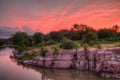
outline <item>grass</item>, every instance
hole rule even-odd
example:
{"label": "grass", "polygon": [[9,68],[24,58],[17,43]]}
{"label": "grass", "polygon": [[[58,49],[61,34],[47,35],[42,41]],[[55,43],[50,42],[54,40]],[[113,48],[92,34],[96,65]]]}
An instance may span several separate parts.
{"label": "grass", "polygon": [[[104,48],[117,47],[115,46],[120,47],[120,41],[114,41],[104,40],[100,40],[99,39],[98,44],[94,44],[93,46],[88,46],[90,45],[86,46],[86,44],[82,45],[80,44],[83,44],[79,41],[74,41],[78,46],[78,48],[82,48],[86,49],[89,48],[90,49],[91,48],[95,48],[99,49]],[[37,54],[36,53],[30,54],[26,54],[26,56],[24,56],[23,55],[22,60],[33,60],[35,56],[40,55],[44,57],[46,52],[51,49],[53,50],[55,55],[57,55],[59,51],[61,43],[60,41],[59,43],[57,43],[49,45],[44,46],[44,50],[43,51],[39,51],[41,52]],[[33,47],[28,47],[23,51],[26,51],[34,49],[42,49],[42,47],[35,46]],[[112,45],[112,46],[111,47],[111,45]]]}
{"label": "grass", "polygon": [[22,57],[22,60],[31,60],[36,56],[38,56],[34,53],[32,54],[28,54]]}
{"label": "grass", "polygon": [[[98,44],[93,44],[92,46],[88,45],[89,48],[103,48],[106,47],[104,48],[115,47],[120,47],[120,41],[116,40],[118,41],[106,40],[98,40]],[[54,47],[60,49],[61,49],[60,46],[62,42],[56,42],[56,43],[43,46],[45,47],[43,48],[47,48],[48,50],[52,50],[51,49],[55,51],[56,53],[57,49],[55,50],[53,49]],[[20,48],[22,47],[18,48],[21,50],[23,49],[23,53],[25,51],[27,51],[35,49],[39,49],[43,47],[41,45],[41,47],[39,46],[34,46],[30,47],[22,48],[24,47]],[[81,44],[83,43],[79,40],[77,41],[73,41],[77,46],[78,49],[81,48],[85,47],[83,45],[85,44]],[[69,45],[68,44],[68,46],[69,46]]]}

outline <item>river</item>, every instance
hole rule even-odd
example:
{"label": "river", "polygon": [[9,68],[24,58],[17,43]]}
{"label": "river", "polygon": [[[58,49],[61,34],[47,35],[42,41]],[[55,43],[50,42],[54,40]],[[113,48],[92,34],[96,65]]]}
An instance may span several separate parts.
{"label": "river", "polygon": [[115,79],[103,78],[92,72],[86,71],[81,70],[83,71],[81,71],[73,69],[66,69],[68,70],[62,69],[51,69],[41,68],[29,66],[24,66],[20,64],[17,63],[15,59],[11,58],[10,59],[10,55],[12,55],[12,52],[15,50],[12,48],[3,48],[5,49],[1,49],[0,52],[0,80],[113,80]]}

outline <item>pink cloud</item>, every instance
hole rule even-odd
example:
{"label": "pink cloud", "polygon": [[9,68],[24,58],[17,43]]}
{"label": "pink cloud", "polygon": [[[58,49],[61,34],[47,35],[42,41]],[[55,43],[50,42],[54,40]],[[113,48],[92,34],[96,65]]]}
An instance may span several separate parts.
{"label": "pink cloud", "polygon": [[[12,8],[7,10],[7,12],[0,17],[0,25],[15,26],[29,26],[34,30],[38,30],[44,33],[47,33],[53,30],[58,30],[63,29],[65,28],[70,29],[74,23],[79,23],[87,24],[95,28],[99,28],[112,26],[112,25],[116,24],[120,25],[120,18],[119,20],[120,14],[120,8],[117,6],[120,6],[120,2],[115,1],[113,0],[109,1],[101,0],[100,1],[96,0],[91,0],[91,2],[86,2],[81,0],[81,3],[79,3],[77,2],[80,0],[76,0],[72,2],[64,3],[63,5],[61,4],[58,6],[50,8],[48,8],[52,6],[53,5],[49,6],[45,5],[39,6],[38,3],[34,3],[26,6],[24,10],[24,8],[20,8],[21,6],[19,8],[17,7]],[[82,4],[83,1],[85,3],[83,4]],[[30,6],[34,5],[33,6],[33,7]],[[47,4],[49,4],[48,2]]]}

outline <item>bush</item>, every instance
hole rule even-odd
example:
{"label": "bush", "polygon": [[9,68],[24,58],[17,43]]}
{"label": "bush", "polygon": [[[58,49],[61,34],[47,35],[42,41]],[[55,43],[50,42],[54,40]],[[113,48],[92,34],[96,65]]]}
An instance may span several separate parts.
{"label": "bush", "polygon": [[46,44],[47,45],[52,45],[56,43],[54,40],[51,39],[47,41]]}
{"label": "bush", "polygon": [[45,57],[45,55],[48,51],[48,49],[43,47],[42,47],[40,51],[40,55],[43,57]]}
{"label": "bush", "polygon": [[88,44],[86,42],[84,45],[83,43],[83,47],[86,52],[88,49]]}
{"label": "bush", "polygon": [[42,42],[41,40],[41,44],[40,42],[37,46],[42,47],[46,46],[46,44],[44,40]]}
{"label": "bush", "polygon": [[28,54],[22,57],[22,60],[31,60],[37,55],[34,53],[32,54]]}
{"label": "bush", "polygon": [[74,41],[70,40],[66,40],[62,42],[60,46],[60,48],[67,49],[73,49],[78,47],[78,46]]}
{"label": "bush", "polygon": [[14,44],[15,45],[23,47],[26,47],[33,46],[33,42],[34,44],[32,37],[30,37],[27,33],[23,32],[17,32],[13,35],[12,36],[11,38]]}
{"label": "bush", "polygon": [[51,39],[46,42],[44,40],[40,42],[42,43],[37,44],[39,45],[36,46],[43,47],[47,45],[52,45],[56,43],[54,40]]}
{"label": "bush", "polygon": [[26,48],[25,47],[17,46],[16,48],[20,53],[26,50]]}
{"label": "bush", "polygon": [[88,32],[83,36],[82,43],[85,43],[83,44],[87,43],[87,44],[92,46],[93,44],[97,43],[97,39],[98,39],[96,34],[95,33],[95,32],[90,31]]}
{"label": "bush", "polygon": [[54,50],[53,54],[55,55],[59,53],[59,48],[57,46],[53,46],[52,49]]}

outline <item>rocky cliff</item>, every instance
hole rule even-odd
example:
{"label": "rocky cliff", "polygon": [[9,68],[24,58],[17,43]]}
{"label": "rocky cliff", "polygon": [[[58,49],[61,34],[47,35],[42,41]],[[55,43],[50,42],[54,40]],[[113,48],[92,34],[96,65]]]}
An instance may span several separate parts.
{"label": "rocky cliff", "polygon": [[[54,55],[52,50],[50,50],[46,53],[45,57],[37,56],[33,58],[35,59],[29,60],[19,60],[21,57],[25,56],[25,53],[22,53],[18,55],[19,54],[15,54],[16,57],[19,58],[18,61],[23,62],[21,63],[33,65],[40,67],[55,68],[75,68],[79,70],[83,69],[97,72],[100,72],[102,76],[109,77],[111,77],[120,78],[120,48],[113,48],[109,49],[91,49],[87,51],[81,50],[83,49],[77,50],[60,50],[59,53],[60,54]],[[34,51],[30,51],[26,53],[28,54],[32,54],[36,52],[38,52],[33,50]]]}

